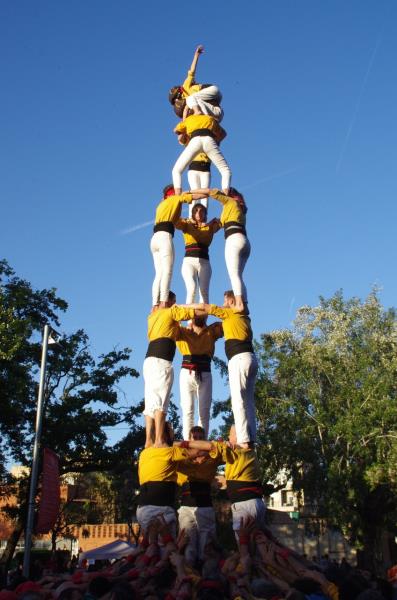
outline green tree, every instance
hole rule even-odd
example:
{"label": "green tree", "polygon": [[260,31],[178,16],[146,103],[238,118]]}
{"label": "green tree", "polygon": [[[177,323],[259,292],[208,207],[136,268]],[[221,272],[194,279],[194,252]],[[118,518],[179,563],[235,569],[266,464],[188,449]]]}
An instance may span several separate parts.
{"label": "green tree", "polygon": [[[41,444],[54,450],[59,456],[61,473],[82,473],[111,470],[118,460],[117,451],[109,443],[104,429],[125,421],[128,410],[121,402],[119,384],[125,377],[137,377],[138,373],[128,364],[131,352],[130,348],[114,349],[95,360],[90,350],[88,336],[81,329],[74,333],[62,336],[59,345],[49,347],[44,402],[43,430]],[[0,290],[1,308],[0,329],[1,341],[6,337],[6,350],[0,356],[0,399],[2,409],[0,413],[0,464],[4,464],[5,459],[10,459],[30,467],[32,441],[34,432],[41,353],[41,336],[45,322],[56,328],[60,327],[59,313],[67,310],[67,303],[57,296],[55,289],[34,290],[30,283],[17,277],[4,260],[0,265]],[[16,542],[17,533],[4,552],[0,560],[0,565],[8,564]],[[23,501],[14,531],[21,533],[23,521]]]}
{"label": "green tree", "polygon": [[263,336],[259,349],[261,368],[256,390],[260,458],[262,467],[269,479],[274,479],[282,469],[291,477],[297,490],[304,490],[306,504],[310,503],[320,517],[326,517],[330,524],[340,527],[356,546],[364,549],[370,566],[375,569],[381,533],[385,530],[394,531],[396,522],[397,460],[397,325],[395,309],[384,310],[381,305],[376,290],[363,302],[356,298],[345,301],[340,291],[329,299],[320,298],[319,307],[301,307],[291,330],[279,330]]}

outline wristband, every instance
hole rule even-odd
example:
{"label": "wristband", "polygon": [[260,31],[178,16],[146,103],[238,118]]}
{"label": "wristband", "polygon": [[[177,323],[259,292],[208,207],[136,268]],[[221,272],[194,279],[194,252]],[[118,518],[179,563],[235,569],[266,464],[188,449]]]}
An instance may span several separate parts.
{"label": "wristband", "polygon": [[243,535],[239,536],[239,541],[240,545],[248,545],[249,543],[249,536],[247,535]]}
{"label": "wristband", "polygon": [[185,441],[185,440],[181,442],[180,447],[185,449],[189,449],[190,447],[189,441]]}

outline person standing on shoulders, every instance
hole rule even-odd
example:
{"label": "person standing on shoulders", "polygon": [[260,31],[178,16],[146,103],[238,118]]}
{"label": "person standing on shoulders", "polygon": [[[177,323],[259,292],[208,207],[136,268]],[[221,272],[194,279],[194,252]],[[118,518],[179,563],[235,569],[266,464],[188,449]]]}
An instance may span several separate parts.
{"label": "person standing on shoulders", "polygon": [[228,359],[228,369],[231,400],[238,444],[255,442],[256,435],[255,403],[254,398],[255,384],[258,368],[258,363],[253,349],[252,338],[252,332],[250,318],[246,315],[236,311],[236,300],[233,291],[229,290],[224,293],[224,302],[223,307],[212,304],[192,305],[197,308],[201,308],[208,314],[221,319],[225,340],[225,352]]}
{"label": "person standing on shoulders", "polygon": [[168,295],[171,283],[175,253],[174,250],[173,238],[175,229],[175,225],[180,218],[182,204],[191,202],[205,197],[205,195],[198,193],[185,193],[176,195],[172,185],[167,185],[163,191],[163,198],[159,204],[156,211],[153,233],[150,244],[155,270],[155,277],[152,288],[152,306],[159,305],[164,308],[168,300]]}
{"label": "person standing on shoulders", "polygon": [[145,447],[147,448],[153,445],[157,446],[162,444],[164,424],[173,382],[174,375],[172,362],[175,354],[176,342],[180,334],[179,321],[192,319],[195,315],[194,309],[188,307],[176,305],[176,295],[170,290],[165,308],[154,307],[148,318],[148,334],[149,344],[143,366],[143,375],[145,388],[144,392],[145,400],[144,412],[146,429],[146,440]]}

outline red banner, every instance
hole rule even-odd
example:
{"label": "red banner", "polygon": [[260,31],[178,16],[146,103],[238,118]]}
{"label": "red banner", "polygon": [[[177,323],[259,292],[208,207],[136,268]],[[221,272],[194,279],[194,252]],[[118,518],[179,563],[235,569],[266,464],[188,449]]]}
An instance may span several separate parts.
{"label": "red banner", "polygon": [[59,468],[58,455],[50,449],[44,448],[42,479],[41,492],[36,530],[36,534],[41,534],[48,533],[54,525],[58,516],[60,505],[60,489]]}

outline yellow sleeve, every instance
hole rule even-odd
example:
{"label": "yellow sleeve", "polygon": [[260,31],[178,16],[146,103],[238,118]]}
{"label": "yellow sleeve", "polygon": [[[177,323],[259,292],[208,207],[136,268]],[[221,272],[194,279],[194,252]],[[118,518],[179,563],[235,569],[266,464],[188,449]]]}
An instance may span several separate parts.
{"label": "yellow sleeve", "polygon": [[171,459],[174,463],[175,462],[183,460],[186,460],[190,458],[188,451],[184,448],[183,448],[176,446],[172,446],[172,452]]}
{"label": "yellow sleeve", "polygon": [[228,448],[224,442],[221,442],[211,441],[212,447],[210,451],[209,450],[209,455],[212,459],[217,460],[220,464],[226,462],[226,456]]}
{"label": "yellow sleeve", "polygon": [[185,308],[177,305],[173,305],[170,309],[172,318],[176,321],[179,321],[193,319],[195,312],[194,314],[194,309],[189,308]]}
{"label": "yellow sleeve", "polygon": [[192,193],[186,192],[177,197],[179,197],[181,202],[190,204],[193,200],[193,196]]}
{"label": "yellow sleeve", "polygon": [[232,309],[220,307],[214,304],[210,304],[208,314],[215,316],[221,319],[224,319],[230,316],[231,313],[233,313]]}
{"label": "yellow sleeve", "polygon": [[192,71],[190,69],[186,78],[182,85],[183,88],[186,93],[189,94],[191,93],[191,89],[190,88],[195,84],[194,75]]}
{"label": "yellow sleeve", "polygon": [[174,131],[178,133],[186,133],[186,126],[184,122],[185,121],[182,121],[178,123],[175,128]]}
{"label": "yellow sleeve", "polygon": [[231,198],[229,197],[219,190],[217,190],[212,194],[211,198],[212,197],[223,204],[223,205],[227,204],[227,203]]}

